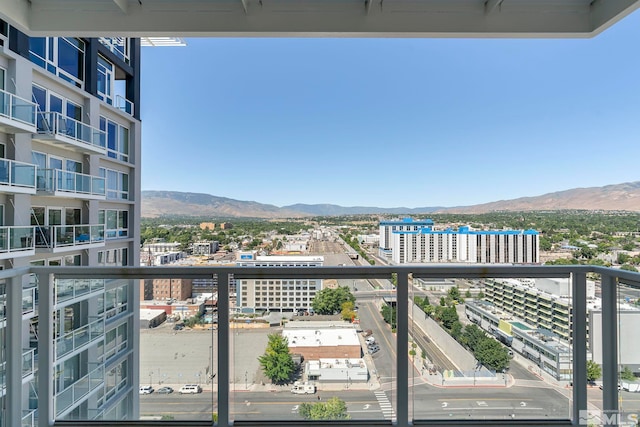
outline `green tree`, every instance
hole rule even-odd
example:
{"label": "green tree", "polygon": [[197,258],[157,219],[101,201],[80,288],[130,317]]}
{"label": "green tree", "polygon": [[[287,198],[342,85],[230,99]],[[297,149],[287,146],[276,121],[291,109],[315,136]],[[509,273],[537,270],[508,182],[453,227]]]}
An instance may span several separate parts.
{"label": "green tree", "polygon": [[461,297],[459,289],[457,286],[453,286],[455,287],[450,288],[447,293],[450,298],[455,301],[460,301]]}
{"label": "green tree", "polygon": [[385,322],[389,324],[391,327],[393,332],[395,330],[397,326],[397,311],[395,307],[392,307],[388,305],[384,305],[381,310],[381,314]]}
{"label": "green tree", "polygon": [[446,307],[442,312],[440,319],[443,325],[446,329],[450,330],[455,322],[460,321],[455,307]]}
{"label": "green tree", "polygon": [[638,270],[636,267],[629,264],[625,264],[619,267],[621,268],[619,269],[623,270],[635,272],[638,272]]}
{"label": "green tree", "polygon": [[316,293],[311,305],[314,311],[319,314],[333,314],[341,311],[343,303],[349,301],[355,304],[355,296],[352,294],[347,286],[335,288],[325,288]]}
{"label": "green tree", "polygon": [[346,420],[350,419],[345,401],[342,400],[337,397],[332,397],[325,402],[312,403],[303,403],[299,406],[298,413],[306,420]]}
{"label": "green tree", "polygon": [[481,300],[485,298],[485,294],[481,291],[480,291],[477,296],[477,298]]}
{"label": "green tree", "polygon": [[468,288],[465,293],[465,298],[468,299],[472,298],[472,295],[470,290]]}
{"label": "green tree", "polygon": [[601,373],[601,368],[598,364],[591,360],[587,360],[587,381],[592,382],[601,377],[602,371]]}
{"label": "green tree", "polygon": [[258,358],[264,373],[274,384],[281,384],[289,381],[295,369],[295,364],[289,351],[287,338],[278,334],[270,334],[268,337],[268,343],[264,354]]}
{"label": "green tree", "polygon": [[498,341],[490,338],[485,338],[478,344],[478,348],[474,353],[479,362],[486,366],[487,368],[495,370],[499,372],[507,368],[509,365],[510,358],[507,349],[501,345]]}
{"label": "green tree", "polygon": [[628,366],[624,366],[623,370],[620,373],[620,379],[628,381],[634,381],[636,378],[633,373],[633,372]]}
{"label": "green tree", "polygon": [[474,324],[470,324],[465,327],[462,336],[462,342],[469,347],[469,348],[474,353],[478,345],[483,339],[486,339],[486,335],[484,331]]}
{"label": "green tree", "polygon": [[354,309],[355,305],[352,301],[344,301],[346,302],[342,303],[341,310],[341,315],[342,319],[346,321],[350,321],[356,317],[356,313]]}
{"label": "green tree", "polygon": [[444,297],[441,297],[440,300],[440,306],[446,306],[446,301]]}
{"label": "green tree", "polygon": [[450,335],[456,340],[462,335],[462,331],[463,327],[461,322],[457,320],[455,321],[454,321],[451,327]]}

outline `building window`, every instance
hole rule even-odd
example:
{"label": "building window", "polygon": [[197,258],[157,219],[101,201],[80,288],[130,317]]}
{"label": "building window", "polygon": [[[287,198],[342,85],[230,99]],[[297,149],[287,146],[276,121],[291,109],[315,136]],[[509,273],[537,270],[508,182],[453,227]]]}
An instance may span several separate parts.
{"label": "building window", "polygon": [[107,142],[106,146],[107,150],[107,156],[112,158],[127,162],[129,161],[129,129],[103,117],[100,117],[100,129],[106,132],[107,138]]}
{"label": "building window", "polygon": [[45,69],[51,73],[81,88],[84,86],[84,66],[85,44],[82,40],[75,38],[49,37],[48,38],[35,37],[29,39],[29,44],[30,58],[33,63]]}
{"label": "building window", "polygon": [[105,239],[113,239],[117,238],[128,237],[128,210],[99,210],[99,224],[105,224]]}
{"label": "building window", "polygon": [[106,47],[120,59],[124,62],[128,64],[129,62],[129,39],[122,37],[102,37],[98,39],[100,43]]}
{"label": "building window", "polygon": [[128,174],[121,172],[104,168],[100,168],[100,176],[106,178],[107,188],[107,193],[106,195],[107,199],[128,200],[128,196],[129,190],[128,186],[129,182],[129,178]]}
{"label": "building window", "polygon": [[97,66],[97,97],[109,104],[113,105],[114,74],[114,65],[99,55]]}

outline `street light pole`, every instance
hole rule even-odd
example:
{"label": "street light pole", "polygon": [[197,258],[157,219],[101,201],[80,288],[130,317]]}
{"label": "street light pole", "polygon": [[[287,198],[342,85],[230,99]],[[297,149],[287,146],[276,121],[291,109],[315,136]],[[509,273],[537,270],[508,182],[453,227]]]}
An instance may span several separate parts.
{"label": "street light pole", "polygon": [[247,390],[248,389],[247,378],[248,373],[245,369],[245,390]]}

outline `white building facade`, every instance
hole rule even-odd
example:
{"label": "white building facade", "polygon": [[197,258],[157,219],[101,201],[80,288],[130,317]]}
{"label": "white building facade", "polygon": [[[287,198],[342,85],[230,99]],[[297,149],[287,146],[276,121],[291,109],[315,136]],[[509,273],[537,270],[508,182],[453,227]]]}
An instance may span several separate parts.
{"label": "white building facade", "polygon": [[[239,310],[244,312],[267,311],[295,312],[304,311],[312,311],[311,304],[317,292],[322,289],[322,279],[270,279],[266,280],[252,279],[236,280],[237,299],[236,303]],[[296,266],[313,267],[322,267],[325,259],[321,256],[257,256],[253,253],[239,253],[237,266],[278,267],[292,267]]]}
{"label": "white building facade", "polygon": [[380,255],[385,257],[395,264],[416,263],[476,263],[535,264],[539,263],[539,233],[534,230],[472,230],[466,226],[460,227],[456,230],[449,228],[442,230],[434,229],[432,220],[416,221],[406,218],[401,221],[388,221],[380,223]]}
{"label": "white building facade", "polygon": [[[31,38],[0,21],[0,269],[30,266],[136,266],[139,258],[140,176],[139,64],[140,42],[136,39],[112,38],[93,39],[52,37]],[[137,417],[137,340],[133,325],[137,324],[138,288],[126,280],[55,280],[45,284],[33,277],[16,290],[15,283],[0,283],[0,362],[3,371],[22,372],[20,376],[0,376],[0,425],[6,425],[5,409],[22,413],[22,426],[37,426],[39,414],[46,418],[50,412],[57,419],[129,419]],[[53,376],[42,377],[38,372],[52,370]],[[23,366],[14,366],[17,359]]]}

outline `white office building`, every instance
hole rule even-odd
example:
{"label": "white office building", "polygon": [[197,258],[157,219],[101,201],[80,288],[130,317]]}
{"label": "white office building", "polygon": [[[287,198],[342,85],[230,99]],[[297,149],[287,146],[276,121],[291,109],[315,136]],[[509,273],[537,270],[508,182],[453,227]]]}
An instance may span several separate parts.
{"label": "white office building", "polygon": [[[311,304],[317,292],[322,289],[322,279],[243,279],[236,281],[237,298],[236,303],[239,310],[243,312],[268,311],[294,312],[305,311],[312,311]],[[324,262],[323,256],[258,256],[253,252],[244,252],[238,254],[237,266],[276,267],[321,267]]]}

